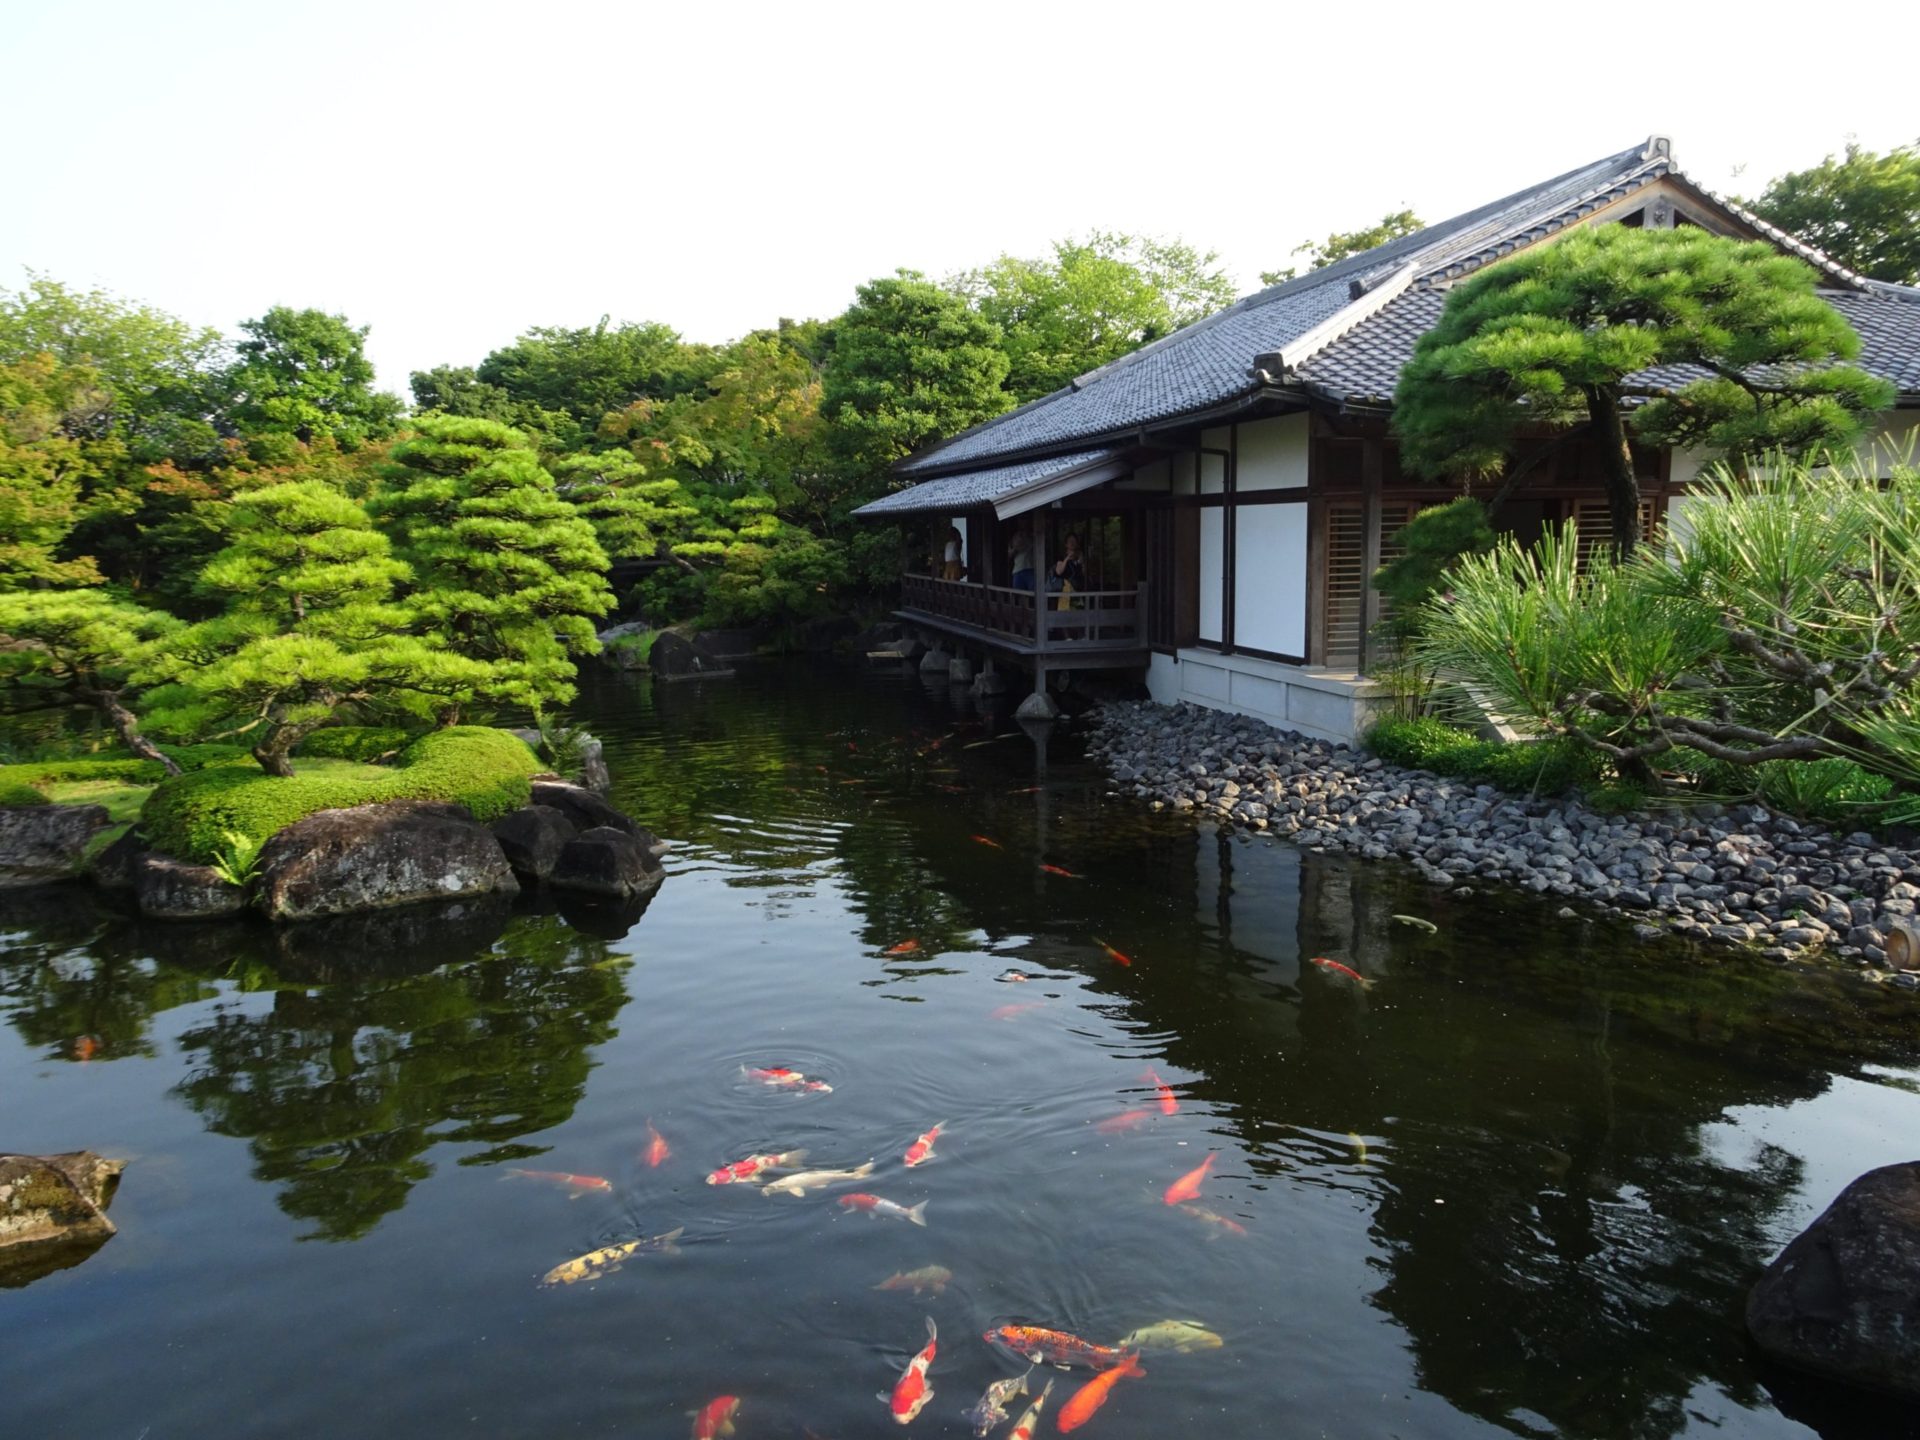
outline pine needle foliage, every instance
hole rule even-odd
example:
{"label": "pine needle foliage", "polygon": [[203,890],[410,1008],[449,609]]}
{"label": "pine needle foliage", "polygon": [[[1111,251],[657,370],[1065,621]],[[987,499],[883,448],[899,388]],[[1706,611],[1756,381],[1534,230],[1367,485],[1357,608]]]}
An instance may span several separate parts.
{"label": "pine needle foliage", "polygon": [[592,525],[563,498],[524,435],[491,420],[431,415],[417,421],[417,434],[396,447],[376,513],[413,571],[408,605],[416,634],[485,666],[485,674],[446,697],[438,715],[443,724],[458,723],[464,709],[476,704],[520,706],[535,711],[573,699],[576,656],[598,653],[595,621],[615,604],[605,578],[609,562]]}
{"label": "pine needle foliage", "polygon": [[417,706],[463,692],[484,677],[484,666],[407,632],[409,612],[394,601],[394,590],[410,573],[357,502],[316,481],[263,487],[235,499],[229,518],[229,544],[202,569],[201,584],[226,600],[226,610],[214,619],[181,630],[136,669],[135,678],[156,685],[149,698],[154,729],[192,737],[244,737],[269,775],[292,776],[291,753],[300,740],[350,706]]}
{"label": "pine needle foliage", "polygon": [[[1605,225],[1576,231],[1488,268],[1451,290],[1438,324],[1421,338],[1396,387],[1394,420],[1404,465],[1419,473],[1472,480],[1501,475],[1522,427],[1585,425],[1591,429],[1607,485],[1615,551],[1625,557],[1638,541],[1638,488],[1628,447],[1629,435],[1650,444],[1703,447],[1741,463],[1777,447],[1798,454],[1854,443],[1868,415],[1892,403],[1892,388],[1852,365],[1861,342],[1841,315],[1817,295],[1812,267],[1761,242],[1740,243],[1691,227],[1662,232]],[[1645,401],[1627,413],[1629,397]]]}
{"label": "pine needle foliage", "polygon": [[179,766],[143,736],[132,706],[138,688],[132,679],[137,665],[185,627],[171,616],[121,600],[93,589],[0,593],[0,687],[32,687],[97,709],[114,727],[132,754],[159,764],[168,774],[179,774]]}

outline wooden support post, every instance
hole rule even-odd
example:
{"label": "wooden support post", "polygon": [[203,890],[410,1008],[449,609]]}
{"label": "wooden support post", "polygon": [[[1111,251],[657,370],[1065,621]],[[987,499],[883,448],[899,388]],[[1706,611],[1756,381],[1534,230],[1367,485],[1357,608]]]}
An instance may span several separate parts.
{"label": "wooden support post", "polygon": [[1384,470],[1384,442],[1376,436],[1369,436],[1362,442],[1362,534],[1363,538],[1362,585],[1356,670],[1364,674],[1368,667],[1370,634],[1380,619],[1380,594],[1372,586],[1372,576],[1381,563],[1381,492]]}
{"label": "wooden support post", "polygon": [[[1036,562],[1034,573],[1035,637],[1036,651],[1044,653],[1048,645],[1048,627],[1046,610],[1048,597],[1051,560],[1048,552],[1046,516],[1043,509],[1036,524],[1032,547]],[[1044,664],[1036,657],[1036,685],[1044,693]]]}

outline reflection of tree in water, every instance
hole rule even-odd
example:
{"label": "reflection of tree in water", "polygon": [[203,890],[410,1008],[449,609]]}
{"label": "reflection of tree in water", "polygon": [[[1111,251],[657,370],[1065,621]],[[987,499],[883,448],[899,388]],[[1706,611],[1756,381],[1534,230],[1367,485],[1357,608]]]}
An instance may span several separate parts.
{"label": "reflection of tree in water", "polygon": [[[437,1142],[500,1145],[565,1121],[582,1096],[592,1063],[588,1049],[610,1038],[626,993],[606,945],[575,933],[556,917],[524,917],[486,953],[421,974],[399,974],[373,963],[321,987],[278,990],[265,1012],[222,1006],[211,1022],[182,1035],[194,1067],[175,1090],[218,1133],[249,1139],[258,1178],[283,1186],[279,1204],[288,1214],[314,1223],[305,1238],[350,1239],[366,1233],[432,1171],[424,1155]],[[498,1149],[469,1161],[499,1158]]]}
{"label": "reflection of tree in water", "polygon": [[28,1045],[45,1048],[50,1057],[76,1058],[76,1042],[87,1036],[94,1045],[90,1058],[101,1061],[156,1053],[149,1034],[152,1017],[174,1007],[210,998],[217,992],[206,976],[166,965],[137,943],[130,924],[83,892],[63,887],[0,894],[0,927],[8,933],[0,949],[0,1008]]}
{"label": "reflection of tree in water", "polygon": [[[1503,922],[1377,868],[1200,834],[1185,850],[1160,848],[1166,884],[1193,896],[1184,949],[1197,963],[1127,976],[1132,1015],[1169,1039],[1167,1054],[1240,1134],[1255,1173],[1351,1188],[1370,1203],[1380,1285],[1368,1299],[1404,1329],[1422,1385],[1463,1411],[1515,1432],[1658,1439],[1689,1428],[1688,1398],[1705,1382],[1744,1407],[1766,1403],[1740,1321],[1745,1292],[1776,1248],[1778,1219],[1803,1185],[1801,1162],[1775,1148],[1735,1159],[1711,1152],[1708,1131],[1734,1106],[1785,1106],[1824,1093],[1832,1076],[1876,1063],[1912,1064],[1915,1006],[1848,977],[1799,974],[1742,963],[1688,963],[1516,901]],[[1305,963],[1329,955],[1383,980],[1371,993]],[[1352,1130],[1372,1138],[1369,1166],[1352,1166],[1336,1138]],[[1442,930],[1433,937],[1391,921],[1402,910],[1433,918]]]}

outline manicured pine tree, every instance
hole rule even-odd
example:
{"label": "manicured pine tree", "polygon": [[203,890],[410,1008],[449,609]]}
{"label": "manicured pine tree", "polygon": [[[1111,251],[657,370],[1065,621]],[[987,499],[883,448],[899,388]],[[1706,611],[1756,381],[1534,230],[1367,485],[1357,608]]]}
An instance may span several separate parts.
{"label": "manicured pine tree", "polygon": [[653,477],[647,466],[626,450],[569,454],[554,460],[550,467],[559,494],[590,524],[602,548],[612,560],[649,558],[681,534],[700,515],[675,477]]}
{"label": "manicured pine tree", "polygon": [[416,421],[417,434],[396,447],[386,489],[374,509],[414,572],[409,599],[416,634],[490,667],[484,680],[446,699],[438,711],[442,724],[458,724],[463,707],[477,703],[523,706],[534,711],[572,700],[576,656],[599,652],[594,621],[614,606],[606,578],[608,560],[591,524],[563,499],[524,436],[494,421],[429,415]]}
{"label": "manicured pine tree", "polygon": [[134,690],[133,671],[147,655],[163,648],[184,626],[174,617],[111,597],[98,589],[0,593],[0,685],[32,684],[45,696],[54,695],[95,708],[110,722],[133,755],[160,763],[169,774],[180,774],[178,765],[141,733],[138,718],[129,705]]}
{"label": "manicured pine tree", "polygon": [[[1471,479],[1501,474],[1523,426],[1584,424],[1595,440],[1608,496],[1616,554],[1630,554],[1638,535],[1638,491],[1628,436],[1656,445],[1698,446],[1739,461],[1779,447],[1798,455],[1855,441],[1867,415],[1892,403],[1892,387],[1843,362],[1858,356],[1861,341],[1842,316],[1816,294],[1814,270],[1763,242],[1736,242],[1694,227],[1665,231],[1601,225],[1543,243],[1468,279],[1450,291],[1438,323],[1421,338],[1396,387],[1393,426],[1402,440],[1401,462],[1417,473]],[[1628,397],[1645,400],[1629,412]]]}
{"label": "manicured pine tree", "polygon": [[292,776],[291,751],[306,735],[332,721],[344,706],[418,707],[464,693],[485,678],[486,668],[445,647],[406,633],[408,614],[392,594],[409,573],[359,503],[317,481],[269,486],[236,497],[229,518],[229,544],[202,569],[201,586],[228,602],[220,617],[178,631],[135,669],[134,679],[157,686],[148,698],[152,727],[195,737],[238,735],[253,740],[253,756],[270,775]]}

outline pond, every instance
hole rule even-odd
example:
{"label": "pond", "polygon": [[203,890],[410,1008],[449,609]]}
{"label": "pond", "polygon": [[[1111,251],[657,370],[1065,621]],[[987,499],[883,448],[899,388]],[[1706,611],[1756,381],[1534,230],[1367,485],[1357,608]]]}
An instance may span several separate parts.
{"label": "pond", "polygon": [[[985,1385],[1025,1368],[981,1339],[1003,1322],[1055,1327],[1103,1344],[1164,1319],[1196,1320],[1224,1343],[1191,1353],[1147,1352],[1087,1428],[1117,1436],[1889,1436],[1920,1431],[1763,1368],[1742,1336],[1740,1308],[1758,1270],[1859,1171],[1912,1157],[1920,1125],[1920,1004],[1847,977],[1692,958],[1506,894],[1443,898],[1400,872],[1154,814],[1110,795],[1067,725],[1040,740],[916,677],[777,664],[711,685],[597,678],[577,712],[607,743],[619,803],[675,843],[667,882],[644,913],[417,913],[277,937],[263,927],[140,924],[70,888],[0,898],[0,1149],[92,1149],[131,1160],[112,1213],[122,1232],[86,1263],[0,1294],[5,1435],[205,1436],[684,1436],[715,1397],[737,1396],[740,1438],[899,1434],[882,1399],[937,1321],[934,1397],[906,1434],[960,1437]],[[726,1161],[802,1148],[807,1168],[877,1167],[798,1198],[704,1180]],[[542,1287],[550,1269],[604,1245],[681,1230],[676,1253],[642,1253],[600,1278]],[[924,1209],[924,1225],[840,1202],[858,1193]],[[832,1087],[812,1091],[752,1077],[783,1067]],[[904,1152],[938,1123],[933,1159],[908,1168]],[[1084,1379],[1060,1373],[1044,1426]]]}

